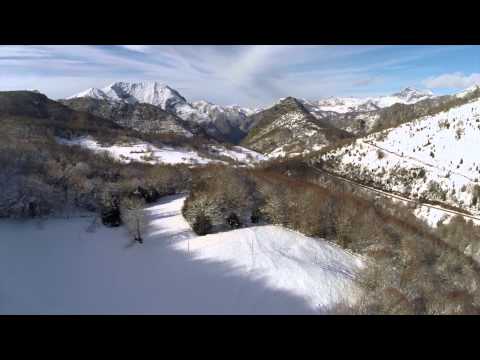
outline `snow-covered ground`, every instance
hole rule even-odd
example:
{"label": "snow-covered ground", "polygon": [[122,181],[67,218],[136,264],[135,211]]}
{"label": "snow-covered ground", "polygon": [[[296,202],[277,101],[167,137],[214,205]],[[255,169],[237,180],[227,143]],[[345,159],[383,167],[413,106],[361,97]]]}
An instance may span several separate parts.
{"label": "snow-covered ground", "polygon": [[[210,163],[225,163],[224,161],[208,158],[191,149],[165,146],[160,148],[148,143],[139,141],[135,143],[125,144],[117,144],[110,146],[103,146],[94,139],[90,137],[83,137],[69,140],[66,139],[56,138],[59,143],[67,145],[78,145],[98,153],[104,152],[108,153],[117,160],[128,163],[132,161],[144,162],[152,164],[183,164],[202,165]],[[221,155],[229,158],[237,162],[247,164],[254,163],[265,160],[267,158],[260,153],[238,146],[233,146],[230,150],[220,146],[210,145],[210,151],[212,155]]]}
{"label": "snow-covered ground", "polygon": [[352,279],[363,263],[359,258],[321,240],[316,240],[276,226],[263,226],[198,237],[193,234],[180,212],[184,196],[172,196],[145,210],[149,221],[148,231],[143,245],[131,243],[124,228],[107,228],[100,225],[92,226],[92,218],[50,219],[42,223],[34,221],[21,222],[0,220],[0,314],[304,314],[328,312],[328,308],[339,301],[348,302],[354,301],[358,291]]}
{"label": "snow-covered ground", "polygon": [[133,161],[146,162],[152,164],[164,163],[167,164],[207,164],[213,160],[201,157],[196,151],[179,148],[165,147],[159,148],[145,142],[141,142],[129,144],[117,144],[112,146],[104,147],[95,140],[89,137],[83,137],[71,140],[57,139],[60,143],[68,145],[78,145],[96,152],[107,152],[117,160],[127,163]]}
{"label": "snow-covered ground", "polygon": [[444,224],[448,224],[455,215],[454,214],[450,214],[444,211],[429,207],[425,206],[419,206],[414,210],[414,214],[419,218],[427,222],[430,226],[435,228],[439,222]]}

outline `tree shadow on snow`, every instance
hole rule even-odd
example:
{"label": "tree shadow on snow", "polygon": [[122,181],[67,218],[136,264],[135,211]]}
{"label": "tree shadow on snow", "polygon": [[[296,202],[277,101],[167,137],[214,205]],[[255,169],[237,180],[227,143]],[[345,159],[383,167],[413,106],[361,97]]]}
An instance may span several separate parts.
{"label": "tree shadow on snow", "polygon": [[[189,229],[181,229],[177,232],[161,228],[145,237],[144,243],[124,249],[123,231],[101,227],[94,232],[86,232],[87,220],[66,225],[58,222],[53,222],[47,226],[52,235],[64,230],[65,236],[56,235],[57,239],[40,244],[27,254],[29,260],[25,261],[25,246],[20,246],[15,252],[11,251],[9,255],[12,264],[21,263],[21,267],[5,278],[26,285],[14,293],[11,288],[7,289],[13,300],[0,305],[0,313],[31,314],[313,314],[318,312],[301,296],[286,290],[276,289],[262,276],[255,272],[228,262],[197,258],[194,253],[176,248],[167,240],[171,237],[179,241],[187,239],[192,234]],[[82,241],[67,241],[68,233],[79,231]],[[52,265],[38,270],[38,263],[44,264],[46,257]],[[166,203],[184,196],[180,195],[162,200]],[[25,239],[21,244],[27,244],[31,240]]]}

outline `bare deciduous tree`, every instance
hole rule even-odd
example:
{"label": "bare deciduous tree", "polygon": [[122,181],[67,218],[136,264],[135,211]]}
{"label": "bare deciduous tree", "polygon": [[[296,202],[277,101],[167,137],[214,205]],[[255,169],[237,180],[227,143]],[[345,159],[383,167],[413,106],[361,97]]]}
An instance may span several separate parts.
{"label": "bare deciduous tree", "polygon": [[143,209],[144,203],[143,201],[137,198],[127,198],[122,201],[121,206],[121,214],[122,220],[129,232],[133,236],[133,240],[143,244],[143,235],[145,231],[147,223]]}

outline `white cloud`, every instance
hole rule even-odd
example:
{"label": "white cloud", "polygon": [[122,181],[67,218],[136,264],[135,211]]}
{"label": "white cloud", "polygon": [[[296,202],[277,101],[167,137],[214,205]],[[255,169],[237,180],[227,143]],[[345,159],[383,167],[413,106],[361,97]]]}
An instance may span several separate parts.
{"label": "white cloud", "polygon": [[469,75],[465,75],[459,72],[451,73],[439,75],[440,76],[431,77],[423,81],[424,85],[431,89],[436,88],[449,88],[464,89],[476,84],[480,84],[480,73],[473,73]]}
{"label": "white cloud", "polygon": [[119,45],[122,47],[127,49],[131,51],[144,53],[148,53],[151,51],[151,47],[148,45]]}

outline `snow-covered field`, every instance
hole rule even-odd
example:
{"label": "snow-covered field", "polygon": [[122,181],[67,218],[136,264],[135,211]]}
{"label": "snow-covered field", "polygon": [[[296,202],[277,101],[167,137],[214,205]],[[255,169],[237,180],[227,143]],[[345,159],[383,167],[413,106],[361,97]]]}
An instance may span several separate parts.
{"label": "snow-covered field", "polygon": [[118,144],[111,146],[105,147],[98,143],[95,139],[88,137],[83,137],[70,140],[62,139],[58,139],[59,143],[70,145],[78,145],[98,153],[105,152],[109,154],[117,160],[127,163],[133,161],[145,162],[153,164],[163,163],[168,164],[178,164],[182,163],[191,164],[206,164],[212,161],[202,157],[194,151],[185,149],[167,147],[159,148],[147,143],[143,142],[128,144]]}
{"label": "snow-covered field", "polygon": [[276,226],[263,226],[198,237],[193,234],[180,212],[184,196],[172,196],[145,210],[149,221],[148,233],[143,245],[130,243],[124,228],[107,228],[100,225],[92,226],[92,218],[50,219],[42,223],[32,221],[20,222],[1,220],[0,228],[0,314],[272,314],[303,314],[328,312],[328,308],[338,302],[352,302],[358,293],[353,280],[354,274],[363,267],[361,259],[337,247]]}
{"label": "snow-covered field", "polygon": [[[104,152],[108,153],[117,160],[127,163],[133,161],[145,162],[152,164],[183,164],[202,165],[210,163],[225,163],[224,161],[208,158],[191,149],[177,147],[175,148],[167,146],[160,148],[148,143],[139,141],[135,143],[127,144],[116,144],[112,146],[103,146],[94,139],[90,137],[83,137],[69,140],[58,138],[57,141],[62,144],[69,145],[78,145],[98,153]],[[210,151],[212,155],[221,155],[238,162],[248,164],[258,162],[266,159],[266,157],[259,153],[239,146],[234,146],[231,150],[218,146],[210,145]]]}

